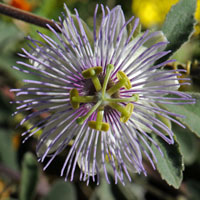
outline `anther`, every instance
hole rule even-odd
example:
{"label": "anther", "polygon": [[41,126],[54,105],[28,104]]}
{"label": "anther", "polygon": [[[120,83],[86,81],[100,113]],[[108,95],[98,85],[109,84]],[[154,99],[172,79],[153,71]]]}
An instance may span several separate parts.
{"label": "anther", "polygon": [[131,116],[133,112],[134,106],[132,103],[129,103],[124,107],[116,103],[110,103],[109,106],[110,106],[114,109],[120,112],[121,113],[120,120],[121,122],[126,123],[129,119]]}
{"label": "anther", "polygon": [[108,90],[107,89],[107,94],[111,95],[118,91],[120,88],[124,87],[126,89],[131,89],[131,85],[130,81],[124,72],[120,71],[118,71],[117,74],[118,82]]}
{"label": "anther", "polygon": [[74,109],[78,109],[80,104],[79,102],[75,102],[73,101],[73,97],[79,97],[79,95],[78,90],[74,88],[75,89],[70,90],[70,102],[72,106]]}
{"label": "anther", "polygon": [[109,124],[104,122],[102,122],[103,118],[103,114],[104,112],[105,111],[102,110],[98,111],[96,121],[90,121],[88,122],[88,126],[93,129],[106,132],[109,130]]}
{"label": "anther", "polygon": [[92,81],[97,92],[101,90],[101,84],[98,78],[98,76],[101,72],[102,74],[102,67],[98,66],[94,67],[93,67],[83,71],[82,74],[85,79],[92,79]]}
{"label": "anther", "polygon": [[70,102],[72,106],[74,109],[78,109],[81,102],[82,103],[86,103],[93,102],[95,101],[95,97],[93,96],[79,96],[78,90],[74,88],[75,89],[70,90]]}

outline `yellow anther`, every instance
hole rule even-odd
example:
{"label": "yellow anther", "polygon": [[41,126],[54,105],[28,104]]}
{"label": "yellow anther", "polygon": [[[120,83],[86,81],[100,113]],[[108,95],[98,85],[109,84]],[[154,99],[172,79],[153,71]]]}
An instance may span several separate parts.
{"label": "yellow anther", "polygon": [[120,116],[120,121],[124,123],[126,123],[130,118],[133,112],[134,106],[132,103],[130,103],[126,105],[125,108],[127,112],[128,113],[124,114],[122,112],[121,118]]}
{"label": "yellow anther", "polygon": [[88,126],[93,129],[106,132],[109,130],[109,124],[104,122],[102,122],[103,118],[104,111],[102,110],[100,110],[99,112],[98,110],[97,117],[96,121],[90,121],[88,122]]}
{"label": "yellow anther", "polygon": [[107,132],[109,129],[110,128],[108,123],[103,122],[102,121],[100,125],[102,126],[98,127],[97,128],[97,124],[96,121],[89,121],[88,124],[89,127],[96,130]]}
{"label": "yellow anther", "polygon": [[78,109],[80,104],[80,103],[84,103],[95,102],[95,97],[93,96],[79,96],[78,90],[74,88],[75,89],[70,90],[70,102],[72,106],[74,109]]}
{"label": "yellow anther", "polygon": [[121,113],[120,120],[120,121],[124,123],[128,121],[131,116],[133,112],[134,106],[132,103],[129,103],[124,107],[116,103],[110,103],[109,106],[110,106],[114,109],[120,112]]}
{"label": "yellow anther", "polygon": [[130,81],[124,72],[120,71],[117,72],[117,77],[120,82],[121,80],[125,81],[124,85],[123,85],[127,90],[131,89],[131,82]]}
{"label": "yellow anther", "polygon": [[186,68],[186,74],[189,75],[190,75],[191,67],[191,61],[187,61]]}
{"label": "yellow anther", "polygon": [[83,77],[86,79],[92,78],[93,76],[98,75],[101,73],[102,73],[102,67],[98,66],[97,66],[95,67],[94,67],[87,69],[82,72]]}
{"label": "yellow anther", "polygon": [[72,106],[74,109],[78,109],[80,104],[81,103],[73,101],[73,97],[79,97],[79,95],[78,90],[74,88],[75,89],[71,89],[70,92],[70,102]]}
{"label": "yellow anther", "polygon": [[98,78],[98,76],[101,72],[102,74],[102,67],[98,66],[94,67],[93,67],[83,71],[82,74],[85,79],[92,79],[92,81],[95,87],[96,91],[100,91],[101,89],[101,84]]}
{"label": "yellow anther", "polygon": [[131,82],[130,81],[124,72],[120,71],[118,71],[116,77],[117,75],[118,80],[121,81],[121,80],[125,81],[124,87],[126,88],[124,89],[128,89],[126,90],[131,89]]}
{"label": "yellow anther", "polygon": [[107,94],[111,95],[118,91],[120,88],[124,87],[126,89],[131,89],[131,83],[130,81],[124,72],[120,71],[118,71],[117,74],[118,82],[108,90],[107,89]]}

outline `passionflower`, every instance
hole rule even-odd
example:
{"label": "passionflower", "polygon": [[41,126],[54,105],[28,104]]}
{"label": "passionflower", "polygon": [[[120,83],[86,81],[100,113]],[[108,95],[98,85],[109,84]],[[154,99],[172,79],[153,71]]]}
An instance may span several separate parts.
{"label": "passionflower", "polygon": [[[181,117],[181,115],[164,110],[161,104],[178,104],[193,103],[191,96],[177,90],[181,84],[188,84],[185,79],[180,83],[180,70],[164,70],[160,68],[173,60],[160,63],[156,61],[170,52],[164,50],[168,42],[161,31],[154,32],[146,31],[140,34],[135,34],[140,20],[133,17],[126,21],[121,7],[117,6],[111,10],[101,4],[102,18],[99,29],[97,27],[97,22],[96,18],[99,6],[97,4],[94,15],[93,34],[80,17],[75,8],[75,15],[72,15],[65,4],[66,15],[63,13],[63,19],[59,18],[60,24],[55,23],[62,34],[57,33],[53,28],[47,25],[57,38],[57,42],[43,33],[38,32],[43,42],[28,37],[31,50],[22,49],[23,53],[19,55],[30,60],[30,64],[20,61],[16,62],[23,67],[13,66],[19,71],[37,76],[41,80],[23,80],[26,84],[20,89],[13,89],[16,93],[16,101],[19,105],[15,114],[26,111],[30,113],[21,121],[21,125],[28,120],[34,122],[33,126],[27,131],[22,134],[26,140],[40,130],[42,133],[39,138],[36,151],[41,163],[48,157],[44,170],[46,169],[56,156],[68,147],[70,147],[61,171],[61,176],[65,176],[66,180],[73,180],[75,170],[79,165],[80,171],[80,179],[89,183],[91,179],[99,184],[100,171],[104,172],[107,181],[109,184],[108,167],[113,169],[115,182],[119,180],[124,183],[125,176],[130,182],[132,172],[147,174],[142,162],[145,156],[155,169],[154,162],[158,161],[150,146],[154,145],[160,150],[156,142],[150,136],[155,133],[168,143],[173,144],[173,133],[171,129],[171,121],[182,126],[174,117]],[[128,24],[132,24],[132,31],[127,31]],[[39,118],[42,113],[48,113],[47,117]]]}

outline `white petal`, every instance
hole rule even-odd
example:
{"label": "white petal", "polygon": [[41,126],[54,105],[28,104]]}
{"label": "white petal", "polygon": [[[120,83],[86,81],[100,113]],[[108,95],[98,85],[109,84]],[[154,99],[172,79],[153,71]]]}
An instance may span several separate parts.
{"label": "white petal", "polygon": [[[71,112],[68,113],[60,117],[61,118],[57,120],[52,123],[48,124],[44,129],[42,134],[39,139],[39,141],[44,141],[38,150],[37,153],[38,157],[41,157],[46,151],[52,143],[55,138],[62,132],[62,134],[54,143],[48,152],[48,154],[50,154],[54,152],[59,148],[63,141],[67,138],[68,134],[70,134],[71,130],[68,125],[69,125],[71,120],[69,117],[71,114]],[[44,140],[44,135],[49,131],[47,138]],[[56,130],[50,131],[56,126],[58,126],[54,129]]]}
{"label": "white petal", "polygon": [[[145,132],[150,133],[153,131],[151,129],[146,126],[146,125],[141,122],[140,122],[135,119],[136,117],[138,118],[145,123],[151,125],[153,125],[153,123],[149,120],[145,118],[138,113],[133,111],[133,113],[131,117],[131,118],[134,122],[136,126],[136,130],[138,126],[140,128]],[[155,113],[140,106],[135,105],[135,107],[143,112],[148,114],[149,115],[153,117],[155,117]],[[151,105],[145,101],[139,100],[138,103],[146,106],[147,107],[151,107]]]}
{"label": "white petal", "polygon": [[[97,131],[95,131],[93,140],[90,145],[90,153],[89,157],[84,154],[81,152],[79,153],[78,162],[79,168],[85,173],[90,176],[98,174],[97,173],[96,166],[99,170],[101,167],[101,142],[100,135],[96,135],[98,134]],[[87,149],[89,144],[87,144]],[[93,169],[93,165],[94,167],[94,172]],[[96,148],[96,152],[95,150]]]}
{"label": "white petal", "polygon": [[[150,39],[145,43],[144,42],[144,46],[148,48],[155,44],[159,42],[169,42],[168,41],[166,37],[162,31],[157,31],[158,34]],[[166,44],[160,47],[157,51],[158,52],[162,51],[166,48],[167,44],[167,43]]]}
{"label": "white petal", "polygon": [[[125,18],[122,10],[120,6],[117,6],[110,11],[108,11],[108,14],[104,17],[103,17],[101,25],[99,31],[97,35],[97,39],[94,45],[94,48],[95,56],[97,60],[97,65],[105,66],[112,61],[111,60],[111,59],[114,52],[115,52],[115,58],[118,53],[118,52],[125,43],[127,38],[127,32],[126,27],[122,28],[125,23]],[[98,60],[102,61],[100,62],[100,64]]]}
{"label": "white petal", "polygon": [[[177,81],[177,76],[174,76],[170,78],[165,80],[157,81],[152,81],[151,83],[145,84],[144,88],[145,87],[146,88],[154,86],[167,86],[169,87],[164,87],[160,88],[163,90],[176,91],[179,89],[180,85],[178,79]],[[174,72],[166,72],[164,76],[168,76],[173,75]],[[151,77],[148,79],[151,80]],[[170,79],[174,79],[175,80],[170,80]]]}
{"label": "white petal", "polygon": [[[67,19],[67,23],[65,20],[63,24],[64,26],[64,28],[67,32],[70,37],[71,40],[76,44],[78,44],[78,39],[74,37],[72,37],[77,35],[76,31],[75,31],[72,23],[69,18],[70,17],[66,17]],[[72,14],[71,13],[67,6],[65,6],[65,11],[66,9],[67,15],[68,15],[72,18],[76,29],[79,35],[81,35],[81,31],[80,30],[78,21],[76,17],[76,15]],[[82,24],[88,39],[90,43],[94,43],[92,42],[93,40],[93,35],[86,23],[80,18],[80,20]],[[68,41],[67,42],[68,44]]]}
{"label": "white petal", "polygon": [[[122,134],[126,134],[129,140],[127,142],[128,146],[131,151],[133,158],[130,157],[132,156],[128,156],[131,161],[131,163],[127,158],[124,153],[125,153],[122,149],[121,153],[122,151],[122,158],[126,166],[131,172],[132,173],[137,173],[141,172],[141,168],[138,166],[141,166],[142,162],[142,156],[139,145],[136,141],[137,137],[137,136],[135,132],[134,128],[132,128],[132,124],[130,123],[127,124],[131,130],[131,133],[128,134],[129,130],[125,129],[125,133]],[[131,142],[132,147],[131,149],[129,142],[130,144]],[[131,134],[131,139],[129,135],[129,134]],[[132,149],[132,148],[134,148],[134,153]],[[136,163],[137,160],[137,165]]]}
{"label": "white petal", "polygon": [[[36,48],[34,52],[31,54],[40,60],[38,61],[40,61],[45,64],[49,65],[49,61],[46,59],[42,57],[41,57],[40,53],[41,55],[40,49]],[[36,61],[34,61],[31,59],[29,60],[31,65],[32,65],[37,69],[41,70],[45,70],[46,68],[45,66],[41,64]],[[47,52],[51,51],[49,49],[45,48],[46,52]],[[45,55],[44,53],[43,55]]]}
{"label": "white petal", "polygon": [[[108,39],[109,34],[114,34],[113,40],[113,44],[115,48],[117,37],[118,37],[120,32],[122,28],[125,23],[125,17],[123,12],[120,6],[117,6],[111,10],[106,17],[105,16],[104,23],[100,26],[102,26],[100,30],[99,31],[99,38],[100,40],[100,36],[101,32],[105,37],[103,37],[105,41],[102,42],[106,42]],[[127,31],[125,27],[122,32],[122,34],[121,38],[122,38],[121,42],[124,43],[127,38]]]}

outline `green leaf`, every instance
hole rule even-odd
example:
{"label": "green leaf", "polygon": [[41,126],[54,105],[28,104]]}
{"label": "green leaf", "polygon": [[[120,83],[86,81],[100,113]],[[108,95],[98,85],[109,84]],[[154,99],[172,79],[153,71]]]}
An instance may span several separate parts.
{"label": "green leaf", "polygon": [[176,136],[178,142],[180,146],[180,150],[184,158],[184,162],[187,164],[192,164],[195,160],[197,156],[198,152],[198,145],[197,141],[195,137],[188,128],[184,129],[176,124],[173,124],[173,131]]}
{"label": "green leaf", "polygon": [[12,144],[12,137],[11,132],[10,130],[1,128],[0,131],[0,159],[1,163],[2,163],[6,166],[14,170],[17,170],[18,168],[16,157],[17,157]]}
{"label": "green leaf", "polygon": [[77,198],[75,187],[73,184],[74,183],[69,182],[65,182],[61,180],[58,181],[53,185],[51,190],[45,198],[42,199],[45,200],[66,200],[64,199],[71,200],[76,200]]}
{"label": "green leaf", "polygon": [[184,42],[186,42],[193,31],[195,22],[194,15],[196,7],[196,0],[180,0],[176,5],[172,6],[171,10],[169,12],[163,25],[162,30],[165,35],[170,43],[168,45],[166,49],[167,50],[172,50],[171,54],[169,54],[162,59],[167,59],[173,53],[178,49],[179,49]]}
{"label": "green leaf", "polygon": [[182,172],[184,167],[183,162],[183,158],[180,152],[178,143],[175,141],[173,145],[170,145],[167,143],[161,138],[155,135],[152,135],[153,138],[157,143],[160,147],[164,155],[162,158],[162,156],[158,150],[153,144],[152,147],[154,153],[157,158],[158,162],[156,164],[158,170],[160,174],[162,179],[164,179],[167,183],[175,188],[179,188],[183,178],[183,176]]}
{"label": "green leaf", "polygon": [[200,120],[200,93],[190,93],[193,98],[196,99],[196,103],[194,104],[177,105],[173,105],[167,104],[161,106],[163,107],[169,111],[175,113],[180,114],[185,116],[185,118],[178,118],[177,116],[177,119],[183,123],[185,125],[194,133],[199,137],[200,137],[200,128],[199,124]]}
{"label": "green leaf", "polygon": [[29,153],[26,153],[23,160],[22,169],[22,175],[20,188],[19,199],[22,200],[27,200],[27,199],[31,200],[34,198],[35,194],[36,187],[38,180],[38,176],[39,172],[38,167],[38,163],[34,155],[33,154],[28,152]]}

